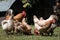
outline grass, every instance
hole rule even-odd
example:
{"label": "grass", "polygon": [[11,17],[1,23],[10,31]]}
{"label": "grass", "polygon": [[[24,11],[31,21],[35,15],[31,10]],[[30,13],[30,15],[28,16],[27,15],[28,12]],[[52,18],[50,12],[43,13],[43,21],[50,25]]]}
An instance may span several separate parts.
{"label": "grass", "polygon": [[[54,31],[54,35],[52,36],[47,36],[35,35],[27,35],[19,34],[15,34],[7,36],[3,30],[2,29],[0,25],[0,40],[60,40],[60,27],[57,27]],[[33,34],[34,27],[33,25],[32,28],[32,32]]]}

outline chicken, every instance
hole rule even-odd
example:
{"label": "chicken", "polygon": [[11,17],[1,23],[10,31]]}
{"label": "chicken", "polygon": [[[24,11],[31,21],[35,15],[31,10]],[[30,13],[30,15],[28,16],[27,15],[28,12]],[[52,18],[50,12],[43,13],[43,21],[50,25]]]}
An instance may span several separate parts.
{"label": "chicken", "polygon": [[14,29],[15,33],[19,33],[22,29],[22,23],[18,21],[14,21]]}
{"label": "chicken", "polygon": [[22,22],[16,21],[14,23],[15,32],[17,32],[18,34],[19,31],[25,34],[31,34],[31,26],[26,23],[25,18],[24,19],[23,17]]}
{"label": "chicken", "polygon": [[34,21],[33,19],[35,27],[34,33],[36,34],[40,34],[44,32],[44,31],[48,31],[46,30],[51,27],[50,26],[53,22],[54,24],[57,19],[57,16],[53,15],[51,15],[48,19],[44,20],[40,20],[35,16],[33,17]]}
{"label": "chicken", "polygon": [[38,35],[40,34],[39,29],[41,28],[38,24],[39,20],[34,14],[33,18],[35,29],[34,27],[34,32],[37,36]]}
{"label": "chicken", "polygon": [[13,15],[12,14],[13,10],[9,9],[8,12],[10,16],[8,20],[4,20],[1,22],[2,28],[6,33],[11,32],[13,29]]}
{"label": "chicken", "polygon": [[26,23],[25,17],[24,19],[23,17],[22,23],[23,27],[22,27],[24,35],[25,34],[31,34],[31,29],[32,29],[30,25]]}
{"label": "chicken", "polygon": [[20,23],[25,16],[26,16],[26,12],[24,11],[21,12],[23,13],[20,13],[15,16],[14,17],[15,22],[16,21],[20,21]]}

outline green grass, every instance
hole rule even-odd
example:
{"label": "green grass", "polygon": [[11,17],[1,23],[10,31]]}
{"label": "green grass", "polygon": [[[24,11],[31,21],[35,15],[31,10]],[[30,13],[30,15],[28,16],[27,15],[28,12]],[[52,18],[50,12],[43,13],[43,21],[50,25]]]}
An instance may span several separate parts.
{"label": "green grass", "polygon": [[[36,35],[27,35],[19,34],[15,34],[7,36],[3,30],[1,29],[1,25],[0,28],[0,40],[60,40],[60,27],[57,27],[54,31],[54,35],[52,36],[44,36],[38,35],[40,36]],[[32,32],[33,34],[34,27],[33,25],[32,28]]]}

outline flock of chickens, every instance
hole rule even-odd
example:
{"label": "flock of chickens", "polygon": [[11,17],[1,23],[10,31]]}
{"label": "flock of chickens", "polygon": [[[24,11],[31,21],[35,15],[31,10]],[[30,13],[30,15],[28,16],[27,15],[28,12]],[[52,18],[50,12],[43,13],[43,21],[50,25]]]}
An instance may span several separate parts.
{"label": "flock of chickens", "polygon": [[[26,12],[24,11],[21,12],[23,13],[20,13],[15,16],[13,15],[13,11],[14,10],[10,9],[6,12],[8,13],[3,21],[1,22],[2,28],[7,34],[11,33],[12,30],[13,33],[17,33],[22,32],[24,34],[32,34],[31,29],[32,31],[32,27],[28,24],[27,24],[25,16],[26,16]],[[59,18],[55,15],[51,15],[48,19],[44,20],[42,16],[40,19],[36,18],[38,17],[34,15],[33,17],[34,25],[34,34],[38,35],[42,34],[41,35],[47,34],[48,35],[52,34],[50,35],[53,35],[53,32],[56,27],[56,22],[58,19]]]}

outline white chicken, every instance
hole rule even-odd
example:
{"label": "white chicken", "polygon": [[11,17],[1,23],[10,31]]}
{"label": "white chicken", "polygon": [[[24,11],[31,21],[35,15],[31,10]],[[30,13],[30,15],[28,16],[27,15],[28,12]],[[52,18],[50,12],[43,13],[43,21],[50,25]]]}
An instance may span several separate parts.
{"label": "white chicken", "polygon": [[44,20],[40,20],[35,16],[33,17],[34,21],[35,28],[34,32],[35,34],[39,34],[44,31],[50,27],[50,23],[51,24],[55,22],[56,22],[57,18],[58,19],[56,15],[51,15],[48,19]]}
{"label": "white chicken", "polygon": [[6,33],[7,33],[13,29],[13,18],[12,20],[13,16],[12,14],[13,10],[11,9],[9,9],[8,12],[9,14],[7,15],[11,15],[10,16],[8,20],[4,20],[1,22],[2,28]]}

